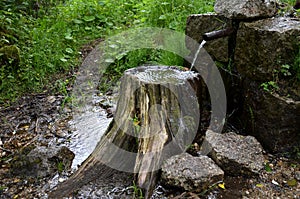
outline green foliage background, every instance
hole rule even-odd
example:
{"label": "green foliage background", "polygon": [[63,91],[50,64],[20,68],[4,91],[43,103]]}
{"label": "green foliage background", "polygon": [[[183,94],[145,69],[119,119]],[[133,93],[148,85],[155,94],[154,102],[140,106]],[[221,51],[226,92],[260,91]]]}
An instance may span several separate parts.
{"label": "green foliage background", "polygon": [[[213,11],[214,0],[110,0],[1,0],[0,5],[0,103],[7,103],[11,102],[24,93],[37,92],[48,90],[68,94],[66,89],[71,81],[66,80],[67,74],[73,74],[73,70],[80,65],[82,57],[80,50],[84,44],[99,38],[106,38],[117,33],[131,28],[140,27],[163,27],[183,32],[185,28],[187,16],[191,14],[199,14]],[[126,57],[115,64],[111,72],[118,75],[127,68],[136,66],[147,61],[152,60],[169,65],[182,65],[183,60],[172,53],[161,51],[154,51],[143,49],[139,51],[129,53]],[[289,3],[294,3],[293,0],[288,0]],[[7,48],[11,49],[8,53]]]}
{"label": "green foliage background", "polygon": [[[85,44],[98,38],[105,38],[124,30],[131,28],[152,26],[165,27],[180,31],[184,31],[187,15],[194,13],[201,13],[213,10],[213,1],[173,0],[161,0],[157,1],[149,0],[104,0],[100,1],[90,0],[39,0],[41,1],[29,0],[25,1],[19,0],[1,0],[0,5],[0,48],[7,46],[11,47],[17,51],[17,59],[13,56],[8,56],[6,51],[0,49],[0,61],[1,65],[0,70],[0,102],[11,102],[23,93],[34,92],[39,92],[50,89],[63,92],[68,83],[61,79],[80,64],[81,59],[80,48]],[[126,64],[129,60],[130,65],[139,64],[131,56],[141,58],[150,52],[144,50],[127,55],[127,59],[117,64],[117,70],[121,71],[127,68]],[[163,57],[163,52],[152,56]]]}

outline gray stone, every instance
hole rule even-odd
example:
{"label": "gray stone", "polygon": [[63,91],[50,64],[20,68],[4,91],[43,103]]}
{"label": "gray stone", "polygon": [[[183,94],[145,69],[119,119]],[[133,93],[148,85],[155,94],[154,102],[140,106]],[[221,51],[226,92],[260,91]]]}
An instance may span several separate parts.
{"label": "gray stone", "polygon": [[223,134],[218,133],[208,130],[205,137],[204,146],[208,146],[210,150],[209,155],[226,173],[234,176],[243,175],[250,175],[257,174],[260,170],[264,168],[264,157],[262,153],[263,150],[259,142],[252,136],[242,136],[232,132]]}
{"label": "gray stone", "polygon": [[300,181],[300,171],[296,171],[295,174],[295,179],[299,181]]}
{"label": "gray stone", "polygon": [[276,1],[274,0],[222,0],[216,0],[214,8],[216,13],[220,15],[227,17],[225,18],[238,19],[247,19],[258,18],[271,17],[277,14]]}
{"label": "gray stone", "polygon": [[[187,37],[186,38],[186,46],[191,52],[191,56],[189,61],[191,62],[197,50],[198,45],[194,46],[192,41],[188,38],[191,38],[196,41],[200,44],[203,40],[202,35],[209,32],[222,29],[226,27],[226,24],[229,20],[223,17],[213,14],[196,14],[194,15],[190,15],[187,20],[186,33]],[[209,41],[205,44],[204,48],[213,59],[222,62],[228,62],[228,38],[220,38],[215,40]]]}
{"label": "gray stone", "polygon": [[300,21],[292,18],[287,18],[279,17],[277,18],[265,19],[254,22],[244,22],[240,24],[237,36],[237,44],[235,52],[235,63],[240,74],[256,81],[267,81],[273,80],[273,75],[275,70],[279,70],[283,64],[292,64],[299,49],[300,31]]}
{"label": "gray stone", "polygon": [[30,151],[27,155],[23,155],[19,156],[17,160],[14,161],[12,165],[13,173],[19,175],[30,177],[44,177],[52,175],[56,172],[66,171],[71,168],[72,161],[74,157],[74,153],[64,146],[60,147],[47,147],[39,146]]}
{"label": "gray stone", "polygon": [[174,156],[166,160],[162,166],[162,180],[165,184],[170,186],[182,188],[187,191],[200,192],[206,189],[211,185],[219,181],[222,181],[224,176],[224,172],[207,156],[194,157],[187,153],[182,153],[182,154]]}
{"label": "gray stone", "polygon": [[243,120],[248,133],[256,137],[264,147],[267,150],[273,152],[283,152],[292,150],[294,146],[299,146],[300,140],[300,101],[297,101],[291,98],[280,96],[278,94],[264,91],[258,83],[245,80],[245,90],[244,88],[245,97],[242,120]]}

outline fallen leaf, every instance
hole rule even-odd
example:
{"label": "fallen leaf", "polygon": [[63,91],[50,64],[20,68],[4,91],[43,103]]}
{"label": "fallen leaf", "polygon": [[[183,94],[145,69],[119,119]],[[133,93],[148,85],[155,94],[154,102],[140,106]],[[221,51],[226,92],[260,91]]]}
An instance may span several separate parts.
{"label": "fallen leaf", "polygon": [[297,180],[295,179],[290,179],[292,180],[288,180],[287,183],[290,187],[296,186],[297,184]]}
{"label": "fallen leaf", "polygon": [[16,183],[20,182],[21,180],[19,178],[15,178],[13,182]]}
{"label": "fallen leaf", "polygon": [[225,183],[221,183],[217,185],[222,189],[225,189]]}
{"label": "fallen leaf", "polygon": [[261,188],[265,186],[262,184],[256,184],[256,187]]}

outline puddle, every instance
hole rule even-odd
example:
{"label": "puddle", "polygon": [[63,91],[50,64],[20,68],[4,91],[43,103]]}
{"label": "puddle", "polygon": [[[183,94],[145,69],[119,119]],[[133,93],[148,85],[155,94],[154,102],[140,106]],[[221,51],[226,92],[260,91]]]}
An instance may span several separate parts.
{"label": "puddle", "polygon": [[[180,84],[185,83],[186,79],[195,77],[195,76],[199,75],[191,71],[182,71],[175,67],[155,66],[147,66],[143,67],[139,67],[139,69],[135,68],[128,70],[127,73],[130,73],[135,75],[139,80],[143,82],[144,81],[148,83],[159,84]],[[144,68],[147,67],[146,69]]]}

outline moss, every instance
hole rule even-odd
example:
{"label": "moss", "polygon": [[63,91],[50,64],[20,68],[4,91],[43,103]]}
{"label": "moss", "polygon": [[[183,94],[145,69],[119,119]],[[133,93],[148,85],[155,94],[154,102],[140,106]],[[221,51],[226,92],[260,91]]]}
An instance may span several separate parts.
{"label": "moss", "polygon": [[9,45],[11,46],[5,46],[1,48],[0,49],[0,61],[1,65],[11,66],[16,69],[20,62],[20,50],[17,46],[13,45]]}

